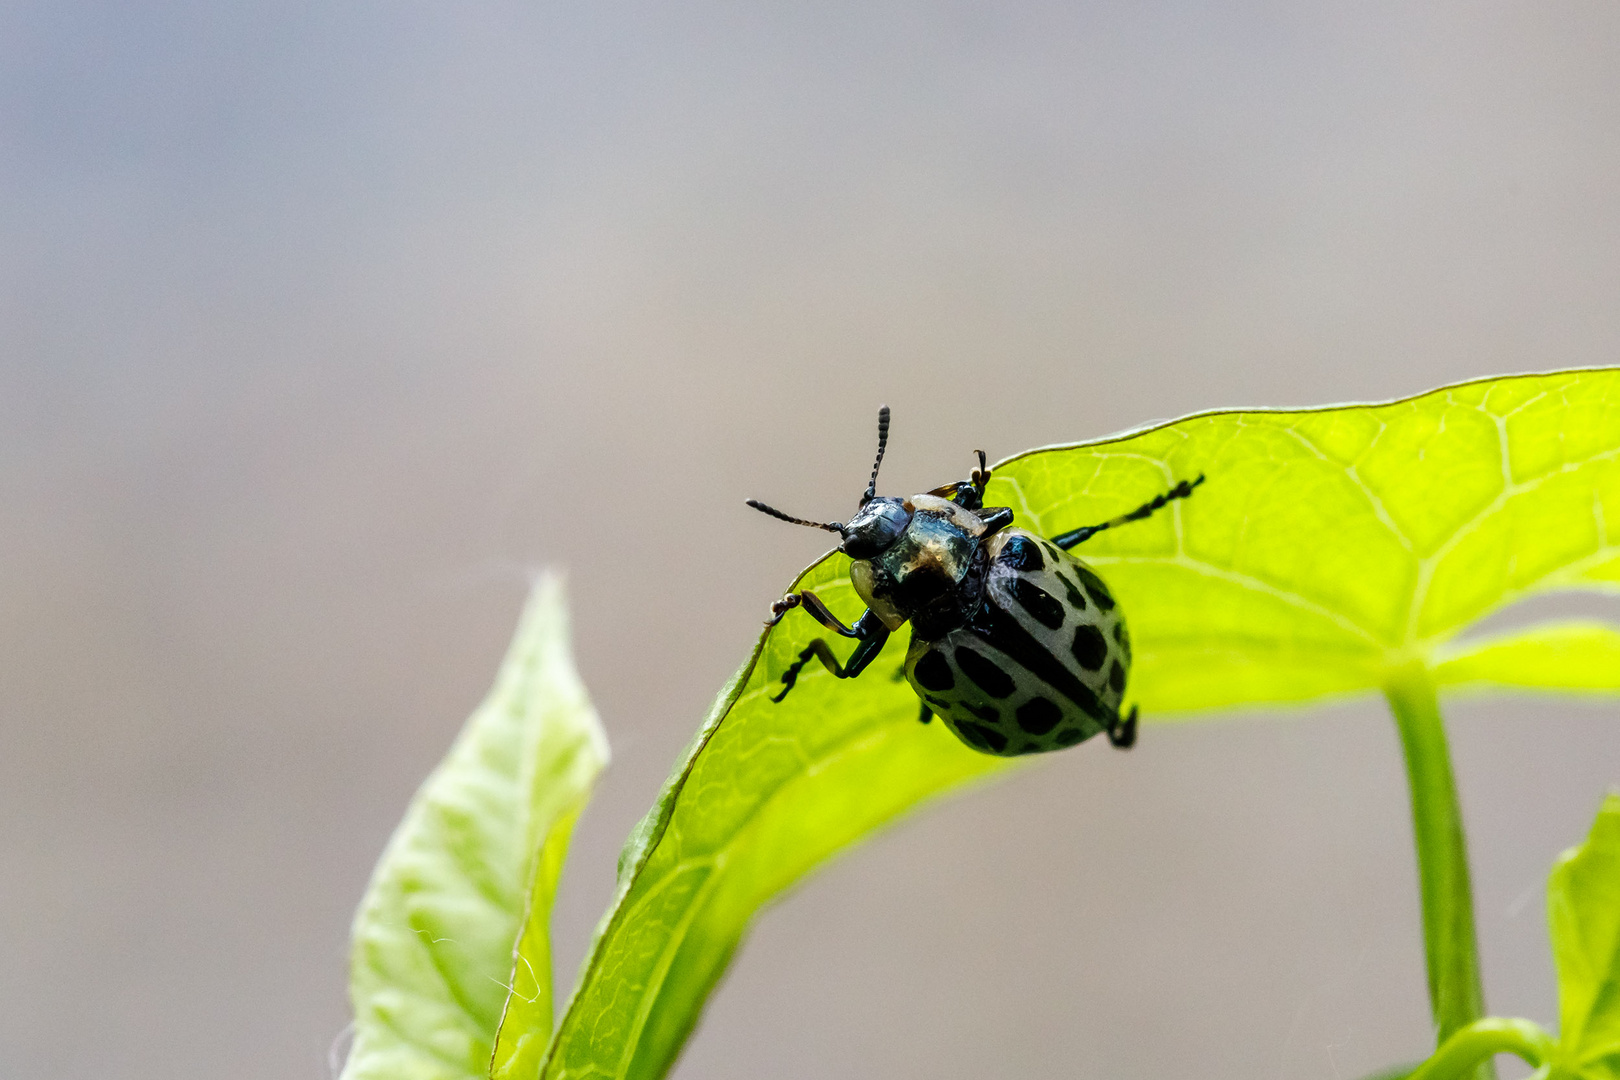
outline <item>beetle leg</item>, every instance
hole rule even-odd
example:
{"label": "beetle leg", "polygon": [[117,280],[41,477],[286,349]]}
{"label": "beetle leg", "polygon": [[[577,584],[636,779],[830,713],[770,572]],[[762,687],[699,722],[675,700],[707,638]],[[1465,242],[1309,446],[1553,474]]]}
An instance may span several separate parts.
{"label": "beetle leg", "polygon": [[1004,528],[1012,524],[1014,517],[1013,511],[1005,506],[978,510],[976,512],[987,529],[980,539],[985,539]]}
{"label": "beetle leg", "polygon": [[969,480],[944,485],[932,490],[926,494],[938,497],[952,499],[965,508],[976,511],[982,508],[985,489],[991,475],[986,463],[986,453],[981,450],[975,450],[979,463],[979,468],[973,471]]}
{"label": "beetle leg", "polygon": [[1138,707],[1133,706],[1128,716],[1122,719],[1116,714],[1106,731],[1107,736],[1112,746],[1121,749],[1129,749],[1134,745],[1137,733]]}
{"label": "beetle leg", "polygon": [[858,622],[856,627],[847,626],[833,614],[821,600],[808,590],[797,593],[789,593],[772,605],[772,616],[765,625],[774,626],[793,608],[802,606],[806,612],[820,624],[842,636],[859,639],[868,636],[860,631]]}
{"label": "beetle leg", "polygon": [[979,462],[979,468],[972,473],[969,482],[975,493],[975,509],[983,506],[983,498],[992,472],[987,465],[986,453],[981,449],[975,451]]}
{"label": "beetle leg", "polygon": [[857,629],[866,629],[866,635],[852,654],[840,678],[852,678],[862,673],[877,657],[887,642],[890,632],[873,614],[869,612],[857,622]]}
{"label": "beetle leg", "polygon": [[[920,710],[918,718],[919,723],[927,724],[933,719],[934,713],[932,708],[924,701],[920,706]],[[905,681],[907,674],[906,668],[902,665],[892,677],[892,681],[897,682]]]}
{"label": "beetle leg", "polygon": [[1204,482],[1205,476],[1201,473],[1195,481],[1183,480],[1169,490],[1130,512],[1096,525],[1082,527],[1053,537],[1051,541],[1064,550],[1070,549],[1099,532],[1134,521],[1145,519],[1175,499],[1184,499],[1190,496],[1192,490]]}
{"label": "beetle leg", "polygon": [[847,664],[841,665],[824,639],[816,638],[800,652],[799,656],[782,675],[783,690],[771,699],[779,703],[794,686],[799,675],[812,659],[818,659],[836,677],[841,679],[854,678],[863,672],[883,649],[891,632],[869,610],[857,623],[850,636],[860,637],[860,641]]}
{"label": "beetle leg", "polygon": [[844,677],[843,668],[824,639],[816,638],[802,651],[800,655],[785,671],[782,678],[783,687],[780,693],[772,698],[773,702],[780,703],[794,686],[798,676],[811,659],[818,659],[837,677]]}

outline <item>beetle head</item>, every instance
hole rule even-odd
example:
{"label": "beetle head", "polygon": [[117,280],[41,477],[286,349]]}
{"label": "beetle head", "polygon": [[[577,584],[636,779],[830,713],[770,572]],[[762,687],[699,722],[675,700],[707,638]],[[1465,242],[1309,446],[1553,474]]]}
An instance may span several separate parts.
{"label": "beetle head", "polygon": [[840,550],[854,559],[870,559],[889,548],[904,531],[911,521],[912,514],[902,499],[894,497],[874,497],[866,501],[859,511],[840,531],[843,538]]}

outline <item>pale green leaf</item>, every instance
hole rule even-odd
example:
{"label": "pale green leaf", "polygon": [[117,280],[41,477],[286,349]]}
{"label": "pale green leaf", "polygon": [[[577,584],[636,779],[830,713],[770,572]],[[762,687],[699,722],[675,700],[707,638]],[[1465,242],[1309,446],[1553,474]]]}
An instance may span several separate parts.
{"label": "pale green leaf", "polygon": [[1434,670],[1437,681],[1443,685],[1509,686],[1538,689],[1601,691],[1620,691],[1620,628],[1587,620],[1543,624],[1500,636],[1459,643],[1441,650]]}
{"label": "pale green leaf", "polygon": [[[513,984],[513,1010],[543,1043],[551,1022],[551,970],[546,944],[549,908],[570,828],[607,756],[606,739],[571,662],[562,582],[548,575],[537,583],[492,691],[468,721],[442,764],[421,787],[380,860],[354,923],[350,978],[356,1033],[342,1080],[464,1080],[488,1075],[496,1031]],[[514,946],[523,929],[525,960],[514,970]]]}
{"label": "pale green leaf", "polygon": [[1559,1060],[1566,1071],[1595,1080],[1613,1080],[1620,1075],[1620,794],[1611,794],[1605,799],[1587,842],[1561,856],[1550,877],[1548,892],[1549,924],[1559,982],[1560,1006]]}
{"label": "pale green leaf", "polygon": [[[495,1080],[510,1080],[536,1076],[553,1030],[553,964],[550,931],[550,915],[571,833],[588,791],[582,790],[578,803],[557,817],[542,843],[538,865],[531,881],[528,910],[519,936],[510,978],[511,992],[497,1032],[495,1049],[488,1074]],[[599,763],[605,761],[605,743]]]}
{"label": "pale green leaf", "polygon": [[[1208,476],[1192,497],[1141,523],[1101,534],[1077,551],[1107,578],[1129,620],[1137,657],[1128,692],[1151,720],[1168,713],[1374,691],[1392,671],[1426,660],[1480,616],[1525,596],[1553,589],[1620,590],[1620,369],[1483,380],[1391,404],[1296,411],[1210,413],[1091,443],[1032,451],[998,465],[986,501],[1013,507],[1020,525],[1048,535],[1111,518],[1186,478]],[[814,667],[780,706],[768,700],[784,667],[821,628],[795,610],[760,645],[725,692],[621,858],[620,885],[547,1059],[545,1077],[662,1077],[758,908],[828,856],[925,799],[1008,766],[956,743],[940,724],[918,725],[916,700],[898,673],[905,634],[856,682],[840,682]],[[831,556],[801,577],[846,621],[861,613],[841,556]]]}

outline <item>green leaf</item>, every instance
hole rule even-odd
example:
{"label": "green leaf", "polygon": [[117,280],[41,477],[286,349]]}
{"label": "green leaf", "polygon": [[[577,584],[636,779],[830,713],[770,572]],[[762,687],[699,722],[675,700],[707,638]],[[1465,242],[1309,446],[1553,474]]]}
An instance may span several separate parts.
{"label": "green leaf", "polygon": [[1492,685],[1542,689],[1605,691],[1620,691],[1620,630],[1600,622],[1571,621],[1540,624],[1522,631],[1471,642],[1442,650],[1434,672],[1440,684]]}
{"label": "green leaf", "polygon": [[[1148,715],[1375,691],[1390,671],[1424,663],[1478,617],[1530,594],[1568,588],[1620,591],[1620,369],[1482,380],[1391,404],[1298,411],[1209,413],[1088,444],[1034,450],[998,465],[986,501],[1013,507],[1019,525],[1049,535],[1126,512],[1181,479],[1208,476],[1195,495],[1144,522],[1099,534],[1080,551],[1107,578],[1129,619],[1136,657],[1129,693]],[[814,667],[780,706],[769,701],[783,669],[810,639],[826,635],[803,611],[792,611],[761,643],[724,693],[621,858],[620,884],[547,1058],[544,1077],[660,1077],[668,1070],[756,910],[825,858],[930,797],[1009,767],[955,743],[940,724],[918,725],[916,700],[897,674],[906,643],[895,639],[860,681],[840,682]],[[862,610],[847,580],[847,558],[833,555],[811,567],[793,587],[811,587],[847,622]]]}
{"label": "green leaf", "polygon": [[1620,794],[1612,793],[1605,799],[1586,843],[1563,854],[1551,873],[1548,892],[1549,924],[1559,982],[1560,1004],[1559,1064],[1568,1072],[1595,1080],[1612,1080],[1620,1075]]}
{"label": "green leaf", "polygon": [[[486,1076],[503,1006],[544,1044],[551,1024],[551,973],[547,939],[550,904],[571,828],[608,756],[605,737],[571,662],[562,583],[553,576],[538,580],[491,693],[467,722],[444,761],[421,787],[380,860],[354,923],[350,978],[356,1033],[342,1080],[461,1080]],[[521,1044],[512,1048],[507,1060],[536,1059],[538,1051]],[[523,952],[514,972],[514,945],[521,929]]]}
{"label": "green leaf", "polygon": [[[740,676],[722,692],[690,750],[621,856],[619,889],[561,1025],[544,1076],[661,1076],[696,1022],[699,1009],[733,953],[754,912],[824,858],[936,793],[1006,767],[1006,762],[967,750],[938,723],[917,724],[918,703],[908,684],[892,678],[901,667],[905,643],[893,640],[868,672],[858,694],[829,678],[807,677],[780,706],[770,703],[771,683],[809,634],[768,634]],[[854,601],[843,559],[814,567],[798,581],[846,613]]]}

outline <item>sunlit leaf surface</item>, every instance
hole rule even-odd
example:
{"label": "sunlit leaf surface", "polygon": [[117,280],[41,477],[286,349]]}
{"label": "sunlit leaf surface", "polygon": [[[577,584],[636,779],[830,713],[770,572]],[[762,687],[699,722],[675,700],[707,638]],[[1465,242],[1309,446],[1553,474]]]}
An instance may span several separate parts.
{"label": "sunlit leaf surface", "polygon": [[[1620,590],[1620,371],[1606,370],[1478,381],[1392,404],[1299,411],[1211,413],[1092,443],[1032,451],[998,465],[987,502],[1012,506],[1020,525],[1048,535],[1109,518],[1190,477],[1208,476],[1196,495],[1147,521],[1098,536],[1077,550],[1106,577],[1127,614],[1137,655],[1128,692],[1150,720],[1223,706],[1291,702],[1376,690],[1389,668],[1432,658],[1475,619],[1521,598],[1554,589]],[[546,1061],[545,1077],[659,1077],[668,1069],[757,908],[829,855],[927,798],[1009,766],[959,745],[939,723],[922,726],[908,685],[895,680],[905,645],[903,632],[860,680],[841,683],[814,667],[780,706],[768,700],[783,668],[820,628],[796,610],[761,645],[726,691],[621,859],[620,887]],[[1516,666],[1459,668],[1459,681],[1597,688],[1585,661],[1532,679]],[[839,555],[813,566],[795,587],[812,587],[847,621],[861,612]],[[1508,647],[1521,662],[1545,637]]]}
{"label": "sunlit leaf surface", "polygon": [[[606,740],[572,665],[561,583],[548,577],[538,582],[492,692],[466,724],[444,762],[423,784],[378,865],[354,924],[350,979],[356,1034],[342,1080],[458,1080],[488,1076],[495,1035],[504,1008],[540,1045],[514,1040],[507,1059],[530,1058],[530,1074],[550,1032],[552,991],[547,924],[555,880],[571,826],[607,756]],[[514,972],[514,942],[523,930],[523,955]]]}
{"label": "sunlit leaf surface", "polygon": [[1531,689],[1582,690],[1611,692],[1620,690],[1620,629],[1588,620],[1540,624],[1521,631],[1444,648],[1436,659],[1435,674],[1440,684],[1514,686]]}

